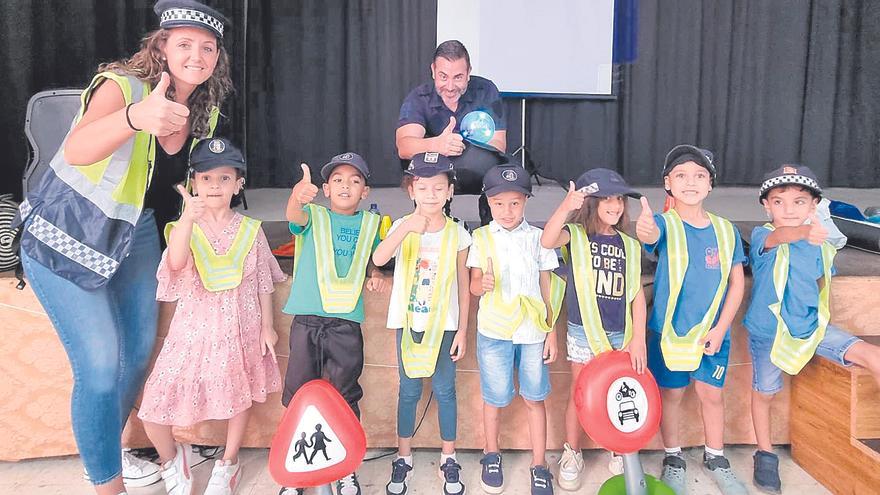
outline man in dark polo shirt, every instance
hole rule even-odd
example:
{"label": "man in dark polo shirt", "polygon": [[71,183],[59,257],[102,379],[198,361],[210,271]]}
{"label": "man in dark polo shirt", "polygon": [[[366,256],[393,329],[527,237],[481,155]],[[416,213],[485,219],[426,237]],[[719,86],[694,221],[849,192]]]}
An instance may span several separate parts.
{"label": "man in dark polo shirt", "polygon": [[[396,137],[396,144],[400,159],[409,161],[416,153],[435,152],[452,157],[460,156],[465,149],[465,144],[459,132],[459,125],[464,116],[475,110],[482,110],[491,115],[495,123],[496,131],[488,144],[502,152],[506,151],[506,122],[503,103],[497,88],[492,81],[478,76],[472,76],[469,55],[463,44],[455,39],[440,44],[435,51],[431,68],[433,82],[425,83],[413,89],[408,95],[401,106]],[[481,217],[489,212],[485,196],[480,196]]]}

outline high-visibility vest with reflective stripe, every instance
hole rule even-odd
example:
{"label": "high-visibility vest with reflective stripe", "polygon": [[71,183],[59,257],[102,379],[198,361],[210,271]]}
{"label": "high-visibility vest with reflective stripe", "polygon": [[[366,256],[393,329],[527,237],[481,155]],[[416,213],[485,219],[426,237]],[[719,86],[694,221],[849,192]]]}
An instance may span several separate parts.
{"label": "high-visibility vest with reflective stripe", "polygon": [[[777,297],[777,302],[767,306],[777,319],[776,333],[771,351],[771,362],[790,375],[796,375],[810,360],[824,337],[830,318],[830,300],[831,268],[837,251],[828,241],[822,243],[821,249],[823,268],[823,284],[819,293],[818,310],[818,326],[808,337],[802,338],[794,337],[791,333],[781,314],[781,308],[790,269],[790,245],[786,243],[777,246],[773,272],[774,289]],[[763,226],[772,231],[776,229],[769,223]]]}
{"label": "high-visibility vest with reflective stripe", "polygon": [[713,214],[707,213],[717,240],[721,277],[710,306],[701,321],[695,325],[683,336],[678,336],[672,324],[673,316],[677,307],[683,282],[689,261],[686,236],[682,220],[673,208],[662,215],[666,225],[668,267],[669,275],[669,292],[661,335],[661,348],[667,368],[674,371],[692,371],[698,368],[703,355],[703,347],[699,342],[710,330],[718,311],[727,286],[735,244],[734,227],[729,221]]}
{"label": "high-visibility vest with reflective stripe", "polygon": [[[243,278],[245,260],[255,241],[261,225],[260,221],[243,215],[241,223],[234,239],[228,250],[222,256],[216,253],[210,241],[198,224],[193,224],[190,246],[195,266],[205,289],[212,292],[216,292],[232,289],[240,285]],[[169,240],[171,231],[178,222],[169,222],[165,228],[165,237]]]}
{"label": "high-visibility vest with reflective stripe", "polygon": [[[136,133],[107,157],[90,165],[72,166],[64,158],[65,138],[36,187],[30,190],[20,207],[21,219],[27,224],[22,234],[21,247],[31,257],[57,274],[85,289],[95,289],[107,283],[129,252],[135,226],[142,212],[145,193],[151,178],[155,156],[155,137],[145,131]],[[120,87],[126,105],[140,101],[150,93],[149,85],[134,77],[103,71],[94,77],[90,85],[83,91],[81,108],[71,124],[71,132],[84,114],[92,94],[101,83],[111,80]],[[220,112],[215,108],[211,112],[210,127],[212,134]]]}
{"label": "high-visibility vest with reflective stripe", "polygon": [[412,324],[413,316],[410,307],[410,299],[418,274],[416,264],[419,254],[421,235],[414,233],[408,233],[401,244],[399,262],[402,262],[405,284],[398,300],[391,302],[405,308],[401,343],[400,347],[401,359],[406,375],[411,378],[421,378],[433,376],[444,333],[444,328],[451,297],[459,297],[451,291],[453,282],[457,276],[457,250],[459,239],[458,227],[455,222],[448,218],[442,232],[437,272],[430,304],[430,312],[421,344],[415,342],[412,335]]}
{"label": "high-visibility vest with reflective stripe", "polygon": [[[550,277],[550,298],[551,320],[547,322],[547,307],[542,298],[516,294],[507,302],[503,296],[500,270],[495,272],[495,289],[481,296],[477,318],[478,328],[509,341],[526,317],[541,330],[546,333],[551,331],[559,315],[564,297],[565,283],[559,276],[551,272]],[[488,259],[498,260],[494,239],[488,225],[477,229],[473,233],[473,243],[478,249],[481,256],[481,266],[485,273],[488,267]]]}
{"label": "high-visibility vest with reflective stripe", "polygon": [[[578,305],[587,339],[594,356],[613,349],[603,325],[596,295],[596,276],[593,266],[589,239],[582,225],[573,223],[567,225],[571,236],[569,255],[571,258],[572,276],[574,280]],[[624,244],[625,260],[625,322],[623,347],[627,346],[632,337],[632,317],[631,304],[641,288],[641,247],[638,241],[622,232],[618,232]]]}
{"label": "high-visibility vest with reflective stripe", "polygon": [[[330,314],[346,314],[354,311],[362,292],[366,271],[379,225],[379,216],[369,212],[361,212],[362,216],[360,230],[348,272],[345,277],[340,277],[336,271],[331,222],[330,216],[327,209],[321,205],[308,204],[309,216],[312,223],[317,280],[323,311]],[[294,276],[297,270],[305,236],[299,235],[295,237],[294,260]]]}

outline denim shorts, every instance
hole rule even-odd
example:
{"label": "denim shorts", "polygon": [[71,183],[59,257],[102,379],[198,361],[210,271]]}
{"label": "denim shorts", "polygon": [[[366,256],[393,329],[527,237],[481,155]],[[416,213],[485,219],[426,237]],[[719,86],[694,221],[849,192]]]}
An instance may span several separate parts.
{"label": "denim shorts", "polygon": [[[783,371],[773,364],[770,357],[773,342],[773,338],[767,338],[749,335],[749,346],[752,359],[753,371],[753,389],[763,394],[775,394],[783,388]],[[845,360],[845,354],[854,344],[862,340],[829,323],[824,337],[817,347],[816,354],[844,366],[852,366],[851,362]]]}
{"label": "denim shorts", "polygon": [[543,353],[544,343],[524,344],[515,344],[511,341],[490,338],[478,332],[477,337],[477,358],[480,371],[480,381],[483,400],[492,407],[506,407],[513,399],[515,394],[514,381],[514,369],[516,369],[520,395],[526,400],[535,401],[542,401],[550,394],[549,368],[543,361]]}
{"label": "denim shorts", "polygon": [[[594,358],[595,356],[590,347],[583,326],[568,322],[567,327],[567,360],[573,363],[580,364],[585,364]],[[606,334],[612,347],[616,350],[622,348],[625,334],[624,332],[611,332]]]}

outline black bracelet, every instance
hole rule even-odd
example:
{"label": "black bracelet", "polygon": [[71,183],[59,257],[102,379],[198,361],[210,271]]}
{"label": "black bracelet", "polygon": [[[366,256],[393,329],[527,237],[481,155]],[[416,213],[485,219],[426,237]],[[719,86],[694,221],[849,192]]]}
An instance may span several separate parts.
{"label": "black bracelet", "polygon": [[138,132],[142,131],[142,129],[139,129],[133,126],[131,119],[130,121],[129,111],[131,107],[134,103],[129,103],[126,107],[125,113],[126,119],[128,125],[133,131]]}

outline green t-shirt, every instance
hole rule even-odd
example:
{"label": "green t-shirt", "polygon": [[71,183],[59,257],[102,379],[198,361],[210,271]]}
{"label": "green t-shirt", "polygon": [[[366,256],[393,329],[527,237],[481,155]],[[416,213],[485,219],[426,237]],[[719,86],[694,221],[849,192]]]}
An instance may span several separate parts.
{"label": "green t-shirt", "polygon": [[[302,248],[294,267],[294,279],[288,300],[283,310],[286,314],[299,315],[311,315],[340,318],[360,323],[364,321],[363,297],[359,298],[356,307],[352,312],[331,314],[325,312],[321,302],[317,279],[313,223],[310,217],[305,227],[289,222],[289,230],[294,235],[303,237]],[[345,277],[350,269],[357,241],[359,237],[362,218],[364,214],[361,210],[353,215],[341,215],[328,210],[330,218],[336,272],[338,276]],[[376,234],[370,253],[374,251],[380,240]]]}

